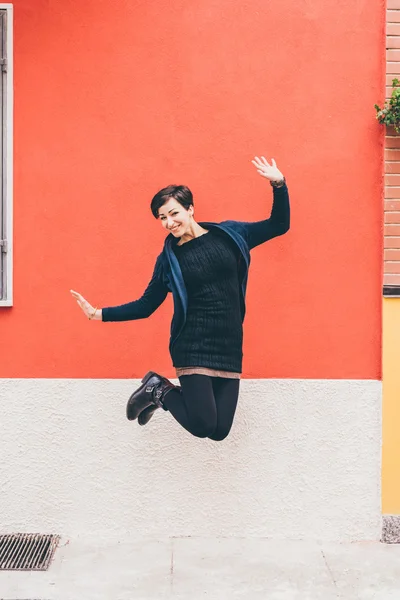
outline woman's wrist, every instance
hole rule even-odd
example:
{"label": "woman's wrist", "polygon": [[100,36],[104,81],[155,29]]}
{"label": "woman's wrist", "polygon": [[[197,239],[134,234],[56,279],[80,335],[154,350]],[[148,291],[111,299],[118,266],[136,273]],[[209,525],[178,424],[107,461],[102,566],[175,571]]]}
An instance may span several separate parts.
{"label": "woman's wrist", "polygon": [[286,180],[284,176],[281,176],[283,177],[277,180],[270,180],[270,185],[275,188],[279,188],[284,186],[286,182]]}
{"label": "woman's wrist", "polygon": [[102,309],[100,309],[96,308],[92,310],[89,316],[89,320],[102,320]]}

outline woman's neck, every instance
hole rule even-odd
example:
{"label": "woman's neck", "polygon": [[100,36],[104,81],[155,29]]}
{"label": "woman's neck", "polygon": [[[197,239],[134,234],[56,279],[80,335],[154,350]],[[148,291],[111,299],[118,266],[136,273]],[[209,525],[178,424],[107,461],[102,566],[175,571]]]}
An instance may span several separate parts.
{"label": "woman's neck", "polygon": [[209,231],[205,229],[195,222],[193,222],[193,224],[189,226],[188,230],[181,236],[179,240],[178,245],[181,245],[208,232]]}

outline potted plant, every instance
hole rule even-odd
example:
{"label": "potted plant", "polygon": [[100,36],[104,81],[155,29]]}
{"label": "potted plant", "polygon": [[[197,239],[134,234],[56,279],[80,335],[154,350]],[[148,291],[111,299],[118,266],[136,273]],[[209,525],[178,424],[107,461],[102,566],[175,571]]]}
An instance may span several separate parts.
{"label": "potted plant", "polygon": [[377,112],[377,119],[379,123],[394,127],[395,133],[400,133],[400,81],[396,77],[392,82],[392,87],[393,87],[390,99],[386,101],[382,109],[375,103],[375,108]]}

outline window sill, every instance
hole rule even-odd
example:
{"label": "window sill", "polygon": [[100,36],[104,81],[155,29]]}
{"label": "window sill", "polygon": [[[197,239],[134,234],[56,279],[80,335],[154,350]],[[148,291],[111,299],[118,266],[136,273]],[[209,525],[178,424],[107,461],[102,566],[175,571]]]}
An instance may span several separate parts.
{"label": "window sill", "polygon": [[400,298],[400,285],[384,285],[383,288],[383,296],[387,298]]}
{"label": "window sill", "polygon": [[3,307],[11,307],[13,306],[13,302],[12,299],[7,299],[9,300],[0,300],[0,310]]}

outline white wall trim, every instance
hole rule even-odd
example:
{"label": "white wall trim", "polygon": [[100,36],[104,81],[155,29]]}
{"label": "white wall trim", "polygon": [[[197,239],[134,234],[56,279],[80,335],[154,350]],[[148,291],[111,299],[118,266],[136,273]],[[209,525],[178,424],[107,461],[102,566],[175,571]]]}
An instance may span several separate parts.
{"label": "white wall trim", "polygon": [[1,3],[0,10],[7,10],[7,59],[8,63],[7,70],[6,113],[6,203],[7,208],[6,223],[6,227],[8,243],[8,250],[6,256],[6,278],[7,300],[0,300],[0,307],[13,306],[13,100],[13,5],[9,3]]}

